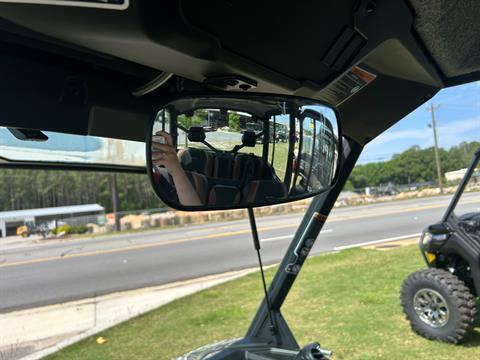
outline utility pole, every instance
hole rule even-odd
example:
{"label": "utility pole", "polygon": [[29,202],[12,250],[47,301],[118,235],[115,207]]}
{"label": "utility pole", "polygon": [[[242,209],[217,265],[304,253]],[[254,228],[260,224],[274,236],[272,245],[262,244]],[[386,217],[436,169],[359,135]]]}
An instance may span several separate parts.
{"label": "utility pole", "polygon": [[438,142],[436,128],[435,110],[439,108],[438,104],[434,106],[431,102],[429,109],[428,107],[427,109],[431,114],[431,125],[428,127],[432,127],[434,139],[434,147],[436,163],[437,175],[438,181],[438,185],[440,189],[440,191],[443,195],[443,185],[441,167],[439,153]]}
{"label": "utility pole", "polygon": [[117,188],[116,173],[111,173],[109,178],[111,195],[112,197],[112,206],[114,215],[115,227],[115,231],[120,231],[120,223],[118,213],[118,209],[119,201]]}

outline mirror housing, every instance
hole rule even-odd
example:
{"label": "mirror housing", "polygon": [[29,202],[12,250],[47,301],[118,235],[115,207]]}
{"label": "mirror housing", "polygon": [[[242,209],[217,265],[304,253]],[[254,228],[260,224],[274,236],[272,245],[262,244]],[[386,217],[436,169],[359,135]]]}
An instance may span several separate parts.
{"label": "mirror housing", "polygon": [[146,146],[147,171],[154,191],[161,200],[171,207],[182,211],[221,210],[266,206],[300,200],[317,195],[328,190],[335,184],[339,170],[342,150],[342,139],[341,126],[337,111],[330,106],[315,100],[282,95],[239,93],[181,95],[165,103],[152,123],[147,134]]}

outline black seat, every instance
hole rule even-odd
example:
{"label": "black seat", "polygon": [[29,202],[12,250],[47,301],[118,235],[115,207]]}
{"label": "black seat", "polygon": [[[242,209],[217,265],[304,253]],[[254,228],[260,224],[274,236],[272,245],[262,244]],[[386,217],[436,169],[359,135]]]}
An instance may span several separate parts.
{"label": "black seat", "polygon": [[234,159],[232,154],[228,153],[215,153],[213,156],[214,160],[213,161],[213,172],[212,177],[219,179],[230,179],[232,178]]}
{"label": "black seat", "polygon": [[255,203],[270,202],[286,199],[287,195],[287,190],[284,183],[274,180],[253,180],[248,183],[244,188],[243,193],[243,204]]}
{"label": "black seat", "polygon": [[241,182],[243,187],[249,182],[253,180],[271,180],[280,181],[276,175],[272,167],[267,163],[260,157],[253,154],[243,154],[241,153],[236,156],[234,163],[232,178]]}
{"label": "black seat", "polygon": [[269,165],[264,162],[262,158],[253,154],[240,153],[235,155],[227,152],[218,152],[214,153],[203,149],[190,148],[179,150],[178,155],[182,166],[200,198],[203,204],[222,206],[223,205],[236,205],[242,203],[251,203],[257,201],[267,202],[285,198],[287,194],[285,186],[275,175]]}
{"label": "black seat", "polygon": [[262,179],[264,166],[264,162],[262,158],[259,157],[252,154],[245,154],[241,153],[236,155],[233,167],[232,179],[237,180],[241,182],[243,186],[247,184],[252,180],[257,180]]}
{"label": "black seat", "polygon": [[226,205],[224,206],[239,205],[241,198],[241,193],[238,187],[231,185],[215,185],[211,187],[209,192],[208,205],[214,205],[219,206]]}

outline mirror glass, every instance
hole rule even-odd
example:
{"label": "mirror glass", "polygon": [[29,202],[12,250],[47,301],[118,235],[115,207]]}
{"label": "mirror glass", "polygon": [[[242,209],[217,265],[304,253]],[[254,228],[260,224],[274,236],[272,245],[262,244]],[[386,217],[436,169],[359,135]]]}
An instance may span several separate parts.
{"label": "mirror glass", "polygon": [[147,141],[147,165],[151,182],[156,193],[166,204],[174,208],[186,210],[206,210],[240,208],[270,205],[310,197],[328,189],[334,181],[338,165],[340,129],[335,111],[330,107],[312,100],[292,97],[263,95],[223,96],[185,97],[172,101],[159,111]]}

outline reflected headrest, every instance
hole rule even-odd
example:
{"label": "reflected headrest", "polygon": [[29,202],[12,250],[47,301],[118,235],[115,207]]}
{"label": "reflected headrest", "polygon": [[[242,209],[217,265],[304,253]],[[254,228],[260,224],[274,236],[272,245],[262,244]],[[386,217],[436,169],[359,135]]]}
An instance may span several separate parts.
{"label": "reflected headrest", "polygon": [[207,152],[201,149],[191,148],[178,150],[178,157],[181,163],[184,170],[203,174],[207,176],[212,176],[212,156]]}
{"label": "reflected headrest", "polygon": [[190,127],[188,133],[188,140],[194,142],[201,142],[205,141],[206,136],[204,131],[203,127]]}
{"label": "reflected headrest", "polygon": [[245,131],[242,136],[242,145],[248,147],[254,147],[256,143],[256,136],[255,132],[251,131]]}

